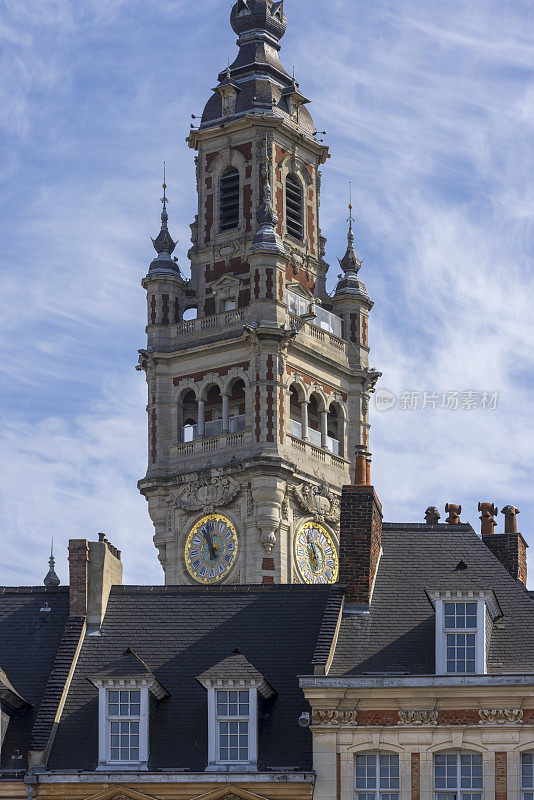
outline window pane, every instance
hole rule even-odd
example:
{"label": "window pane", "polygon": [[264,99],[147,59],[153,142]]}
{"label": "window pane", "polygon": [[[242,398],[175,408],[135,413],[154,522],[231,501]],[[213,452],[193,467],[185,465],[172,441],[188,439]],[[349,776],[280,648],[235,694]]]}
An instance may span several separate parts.
{"label": "window pane", "polygon": [[[521,764],[522,788],[529,789],[534,787],[534,754],[530,753],[522,753]],[[524,800],[528,800],[525,794]]]}

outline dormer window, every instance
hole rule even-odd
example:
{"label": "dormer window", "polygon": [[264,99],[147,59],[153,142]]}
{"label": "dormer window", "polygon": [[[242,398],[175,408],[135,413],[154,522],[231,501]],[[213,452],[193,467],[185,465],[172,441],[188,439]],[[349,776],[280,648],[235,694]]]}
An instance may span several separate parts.
{"label": "dormer window", "polygon": [[250,709],[249,690],[216,690],[216,718],[218,759],[218,763],[249,763],[249,733]]}
{"label": "dormer window", "polygon": [[445,675],[473,675],[486,673],[486,658],[492,626],[495,619],[502,615],[501,611],[493,591],[439,591],[429,592],[429,597],[435,608],[436,640],[436,674]]}
{"label": "dormer window", "polygon": [[159,700],[169,696],[167,692],[145,664],[128,648],[117,660],[102,672],[89,678],[90,682],[99,690],[99,721],[98,730],[99,752],[99,770],[147,770],[148,757],[149,723],[149,692]]}
{"label": "dormer window", "polygon": [[444,625],[446,641],[446,674],[467,674],[476,672],[477,607],[477,603],[454,602],[450,603],[444,602]]}
{"label": "dormer window", "polygon": [[258,756],[258,732],[259,696],[266,699],[274,695],[274,690],[256,668],[240,653],[236,653],[203,672],[197,679],[207,690],[208,720],[208,760],[207,771],[256,771]]}
{"label": "dormer window", "polygon": [[107,693],[107,733],[109,758],[109,762],[117,762],[128,763],[140,761],[140,732],[141,710],[141,693],[140,689],[128,690],[115,690],[109,689]]}

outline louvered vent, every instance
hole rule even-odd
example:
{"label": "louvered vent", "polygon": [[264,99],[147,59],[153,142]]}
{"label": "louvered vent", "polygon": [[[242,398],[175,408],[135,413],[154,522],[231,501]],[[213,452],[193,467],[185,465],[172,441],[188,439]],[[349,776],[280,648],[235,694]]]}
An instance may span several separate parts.
{"label": "louvered vent", "polygon": [[226,171],[220,178],[220,231],[227,231],[238,227],[239,219],[239,173],[237,169],[233,168]]}
{"label": "louvered vent", "polygon": [[288,175],[286,179],[286,226],[288,234],[298,239],[303,239],[303,196],[302,185],[294,175]]}

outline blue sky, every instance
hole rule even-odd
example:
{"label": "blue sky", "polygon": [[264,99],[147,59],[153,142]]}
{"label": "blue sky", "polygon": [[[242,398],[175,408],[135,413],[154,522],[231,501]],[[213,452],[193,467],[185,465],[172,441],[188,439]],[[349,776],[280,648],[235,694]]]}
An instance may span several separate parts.
{"label": "blue sky", "polygon": [[[389,521],[422,520],[426,506],[462,503],[462,519],[478,526],[477,501],[517,504],[521,532],[534,544],[533,312],[534,118],[534,8],[529,0],[313,0],[285,0],[289,28],[282,42],[282,61],[289,71],[293,66],[319,130],[326,129],[332,157],[323,168],[321,220],[333,282],[345,247],[347,183],[352,180],[361,276],[375,302],[370,329],[372,364],[384,373],[380,385],[398,397],[394,410],[372,412],[373,479]],[[140,281],[153,255],[149,237],[159,230],[161,162],[167,160],[170,225],[183,271],[187,274],[188,227],[195,213],[194,155],[185,142],[192,114],[200,114],[218,73],[235,53],[235,36],[229,27],[230,2],[167,0],[3,0],[0,22],[0,334],[2,479],[0,485],[0,584],[41,583],[53,535],[59,576],[67,582],[66,547],[69,538],[94,538],[101,529],[122,549],[127,583],[160,583],[163,578],[152,543],[152,526],[135,482],[144,474],[146,457],[145,384],[134,368],[138,348],[144,346],[145,300]],[[401,392],[437,393],[439,407],[442,391],[475,392],[479,403],[484,390],[500,392],[496,409],[401,408]]]}

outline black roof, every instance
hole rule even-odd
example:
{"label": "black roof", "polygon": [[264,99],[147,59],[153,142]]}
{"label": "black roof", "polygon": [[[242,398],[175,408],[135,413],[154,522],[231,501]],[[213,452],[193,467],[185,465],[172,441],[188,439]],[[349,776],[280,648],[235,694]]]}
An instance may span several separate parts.
{"label": "black roof", "polygon": [[[31,708],[13,712],[13,724],[8,725],[1,753],[1,769],[24,769],[26,765],[26,755],[31,733],[57,653],[68,615],[69,605],[68,587],[0,587],[0,666],[13,688],[29,703]],[[11,758],[17,749],[24,758],[15,760]]]}
{"label": "black roof", "polygon": [[276,692],[272,697],[263,701],[259,732],[259,769],[274,767],[297,767],[305,771],[312,768],[311,733],[298,725],[298,715],[309,708],[298,685],[298,675],[313,673],[312,662],[331,588],[293,585],[186,587],[152,587],[116,586],[112,588],[100,635],[86,635],[51,751],[49,769],[95,769],[98,759],[98,692],[88,679],[120,658],[128,646],[142,660],[171,695],[151,708],[149,769],[183,768],[201,772],[207,766],[207,693],[195,677],[238,650],[257,668]]}
{"label": "black roof", "polygon": [[509,574],[469,525],[429,525],[402,523],[383,523],[382,552],[369,613],[352,613],[350,608],[344,613],[330,675],[359,675],[383,673],[435,674],[435,633],[434,610],[427,592],[434,590],[493,590],[502,611],[502,619],[496,620],[491,635],[487,663],[487,673],[532,673],[534,669],[534,604],[528,591]]}

